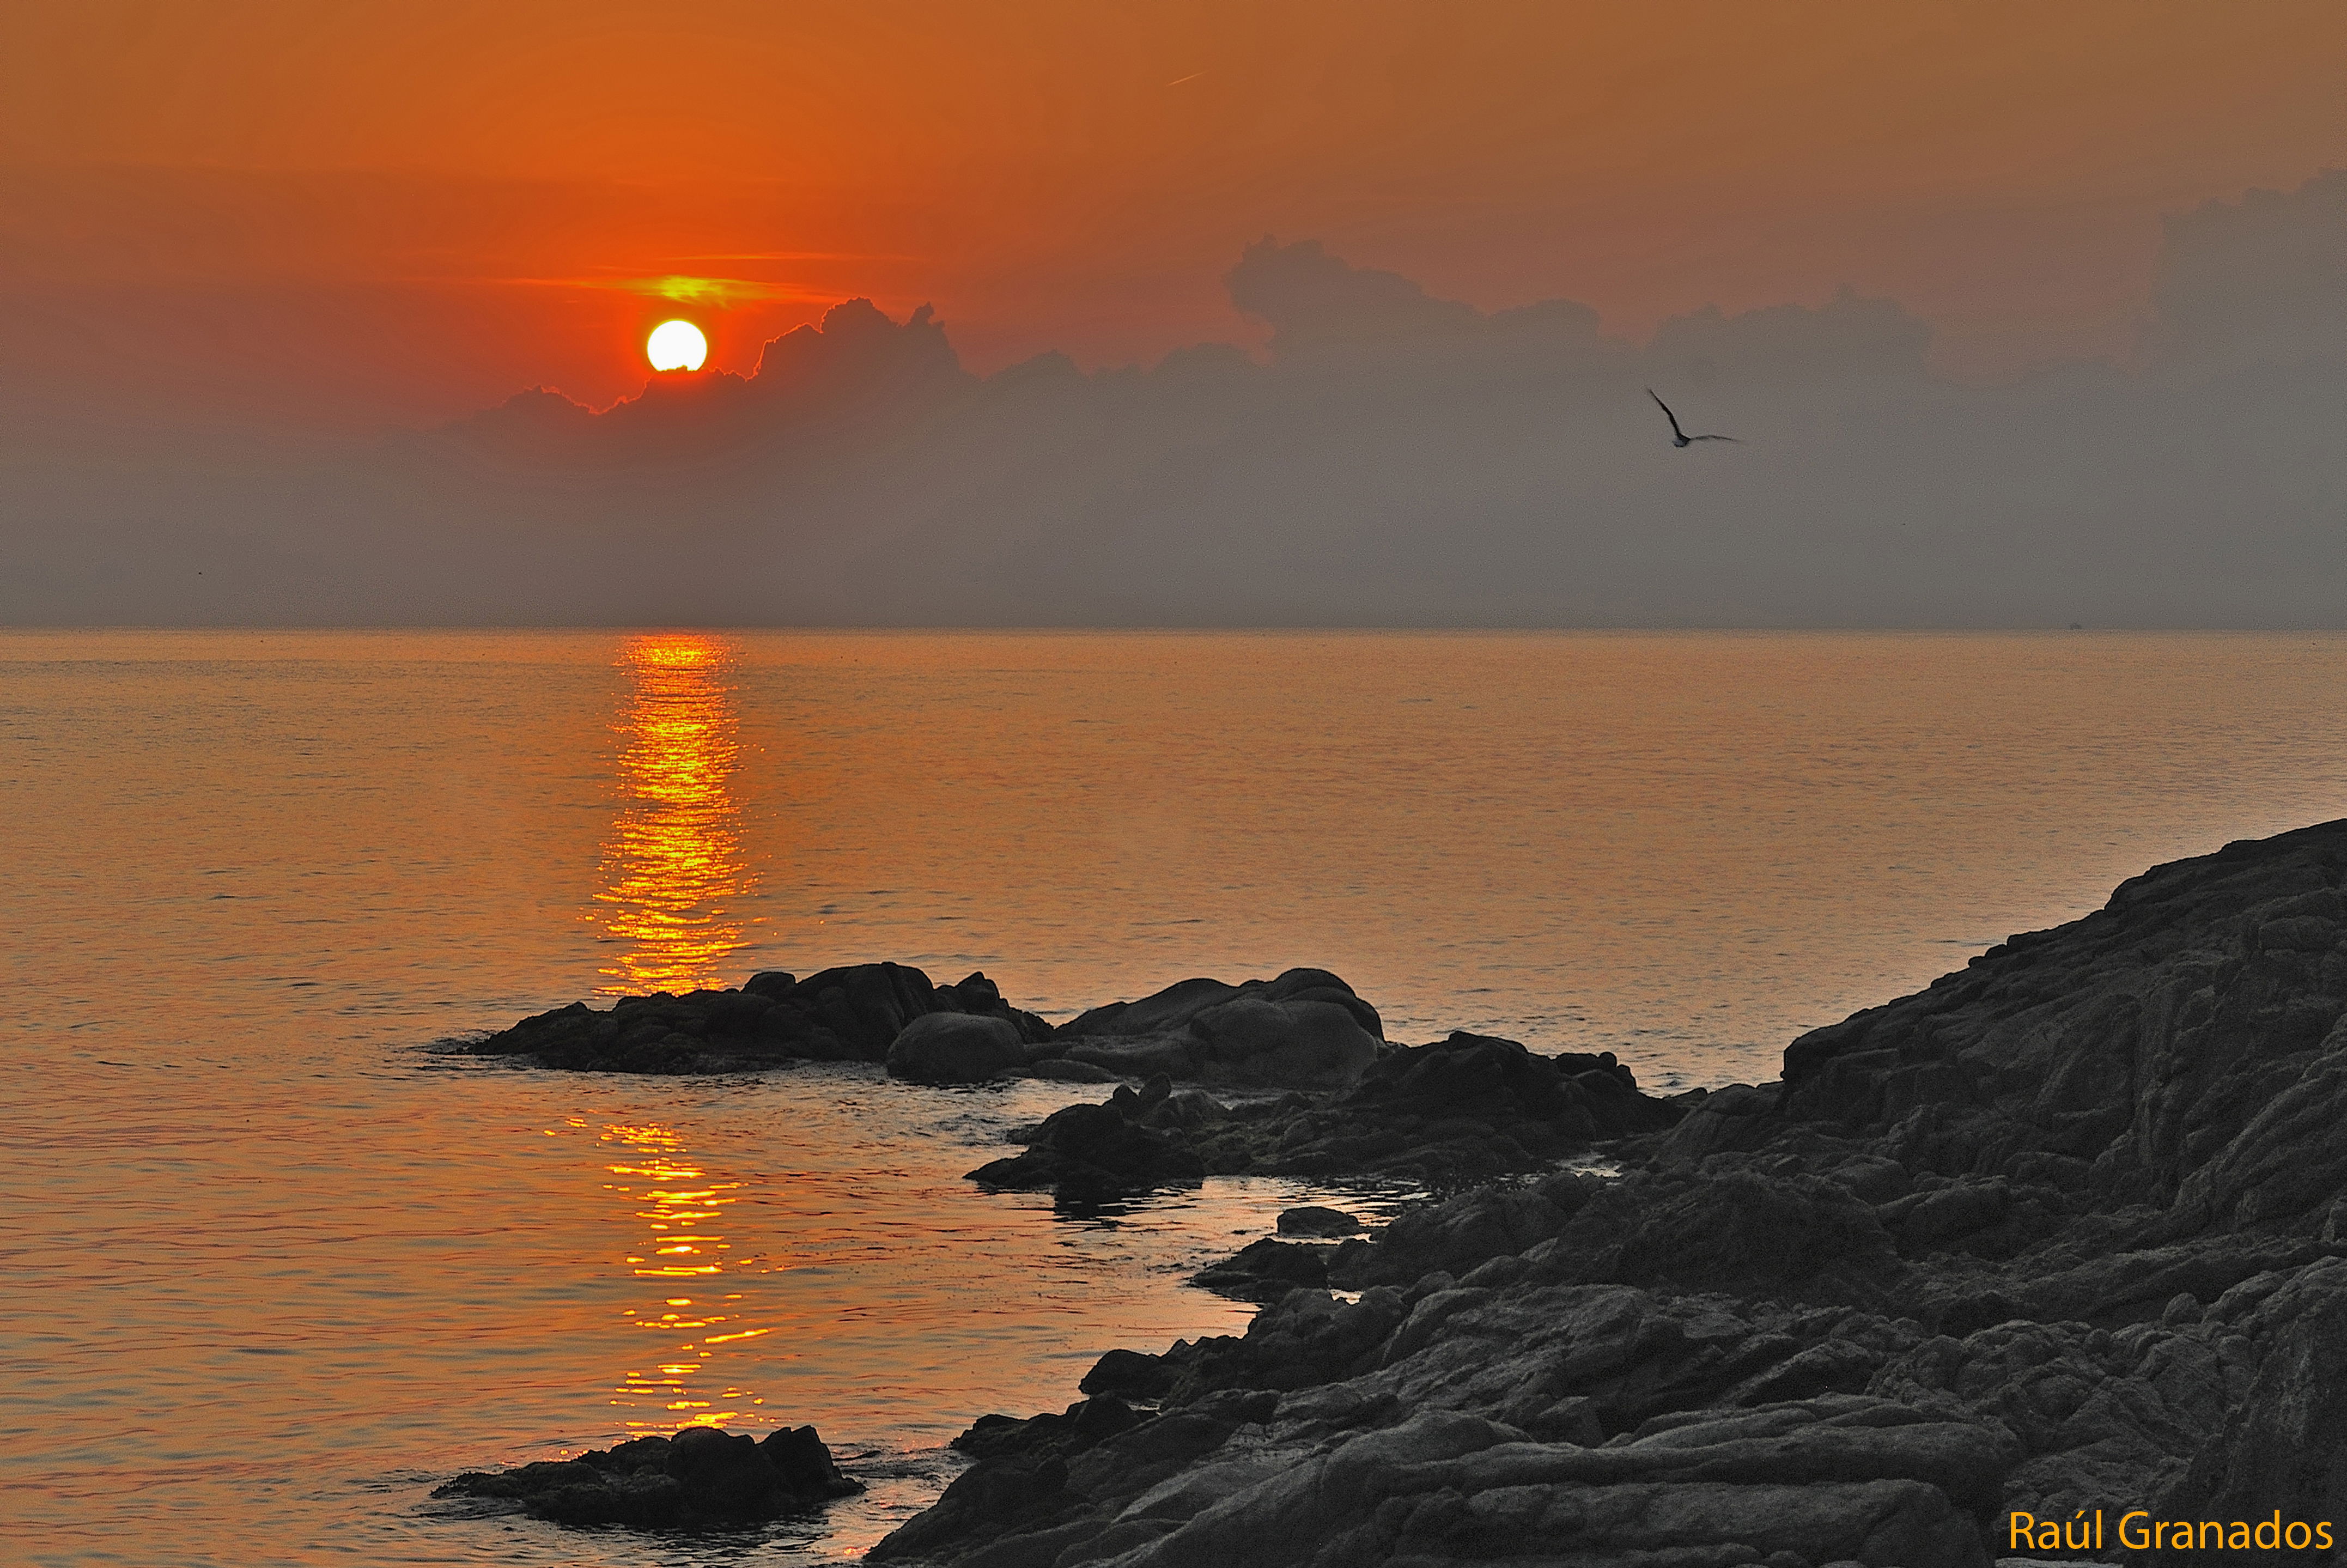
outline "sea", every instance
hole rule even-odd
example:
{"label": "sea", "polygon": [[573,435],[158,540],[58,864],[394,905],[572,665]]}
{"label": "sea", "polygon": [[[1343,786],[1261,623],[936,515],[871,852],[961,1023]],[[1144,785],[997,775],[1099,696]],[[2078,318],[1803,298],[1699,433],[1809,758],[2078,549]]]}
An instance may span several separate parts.
{"label": "sea", "polygon": [[[1303,1201],[1389,1215],[1409,1191],[1246,1178],[1091,1210],[976,1189],[962,1174],[1089,1086],[912,1087],[858,1064],[684,1080],[565,1074],[452,1054],[449,1046],[557,1004],[888,958],[948,981],[983,969],[1014,1002],[1056,1019],[1200,974],[1233,981],[1310,965],[1343,975],[1402,1043],[1471,1029],[1546,1050],[1614,1050],[1655,1091],[1768,1080],[1797,1034],[1922,986],[2004,936],[2083,916],[2146,866],[2347,813],[2347,636],[2193,634],[13,630],[0,633],[0,905],[8,1081],[0,1101],[1,1489],[8,1561],[35,1564],[805,1564],[854,1560],[958,1473],[948,1440],[979,1414],[1063,1409],[1102,1351],[1243,1330],[1249,1311],[1186,1282]],[[820,1512],[714,1537],[575,1531],[430,1497],[438,1481],[702,1421],[750,1431],[811,1423],[870,1491]]]}

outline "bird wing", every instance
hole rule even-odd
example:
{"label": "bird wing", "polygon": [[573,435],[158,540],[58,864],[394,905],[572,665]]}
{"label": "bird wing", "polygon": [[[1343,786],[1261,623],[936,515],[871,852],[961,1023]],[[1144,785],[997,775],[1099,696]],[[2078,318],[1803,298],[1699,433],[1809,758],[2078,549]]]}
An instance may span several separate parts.
{"label": "bird wing", "polygon": [[1685,433],[1678,425],[1675,415],[1665,402],[1651,388],[1647,388],[1650,396],[1665,413],[1676,436],[1685,438]]}

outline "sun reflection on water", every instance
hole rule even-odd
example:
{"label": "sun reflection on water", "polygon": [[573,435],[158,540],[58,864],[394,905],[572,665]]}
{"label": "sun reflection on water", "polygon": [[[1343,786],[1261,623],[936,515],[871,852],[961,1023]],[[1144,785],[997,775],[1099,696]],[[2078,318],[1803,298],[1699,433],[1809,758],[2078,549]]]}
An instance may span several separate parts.
{"label": "sun reflection on water", "polygon": [[735,651],[726,639],[699,633],[661,633],[630,639],[619,659],[633,682],[630,702],[620,731],[627,739],[618,764],[623,802],[603,856],[598,894],[605,932],[625,953],[601,967],[601,994],[681,991],[720,980],[722,961],[745,943],[743,923],[734,906],[753,890],[742,845],[740,811],[730,784],[740,754],[731,674]]}
{"label": "sun reflection on water", "polygon": [[610,1124],[599,1134],[610,1155],[608,1189],[629,1202],[649,1234],[623,1259],[633,1274],[662,1293],[651,1302],[623,1313],[636,1327],[653,1335],[645,1368],[627,1370],[610,1402],[630,1412],[627,1428],[665,1431],[698,1423],[743,1425],[760,1419],[764,1399],[734,1376],[733,1348],[772,1332],[745,1323],[737,1306],[745,1296],[722,1288],[730,1246],[718,1224],[743,1184],[717,1177],[696,1162],[675,1132],[661,1125]]}

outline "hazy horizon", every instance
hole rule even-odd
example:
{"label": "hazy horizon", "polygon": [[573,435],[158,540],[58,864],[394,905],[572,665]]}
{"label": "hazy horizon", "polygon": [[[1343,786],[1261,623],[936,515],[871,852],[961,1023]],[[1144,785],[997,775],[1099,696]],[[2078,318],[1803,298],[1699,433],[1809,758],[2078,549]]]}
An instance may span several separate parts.
{"label": "hazy horizon", "polygon": [[[1430,29],[1406,7],[1369,5],[1339,30],[1286,15],[1239,46],[1214,5],[1157,20],[1078,12],[1002,35],[885,5],[785,24],[746,12],[679,40],[620,5],[563,36],[559,66],[487,86],[488,65],[535,60],[538,19],[507,18],[421,97],[364,54],[450,41],[455,12],[323,20],[316,36],[159,8],[33,7],[13,19],[15,101],[0,126],[0,624],[2330,629],[2347,618],[2347,160],[2311,62],[2338,16],[2277,0],[2212,28],[2180,12],[2113,32],[2092,15],[1807,6],[1661,42],[1606,9],[1495,6],[1479,29]],[[657,113],[638,74],[688,44],[733,91]],[[670,315],[703,327],[712,358],[698,375],[651,375],[642,333]],[[71,99],[22,61],[106,52]],[[1692,430],[1737,437],[1676,450],[1650,386]],[[749,90],[760,63],[799,82],[797,96]]]}

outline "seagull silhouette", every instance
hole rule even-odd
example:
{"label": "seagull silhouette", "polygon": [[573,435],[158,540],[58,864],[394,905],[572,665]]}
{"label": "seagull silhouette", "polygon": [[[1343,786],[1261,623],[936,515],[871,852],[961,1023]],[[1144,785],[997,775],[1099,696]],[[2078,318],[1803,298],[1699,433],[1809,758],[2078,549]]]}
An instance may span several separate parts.
{"label": "seagull silhouette", "polygon": [[1673,433],[1675,448],[1684,448],[1696,441],[1722,441],[1733,444],[1741,444],[1738,438],[1719,435],[1704,434],[1690,436],[1682,430],[1672,410],[1652,389],[1648,388],[1649,396],[1662,408],[1670,423]]}

